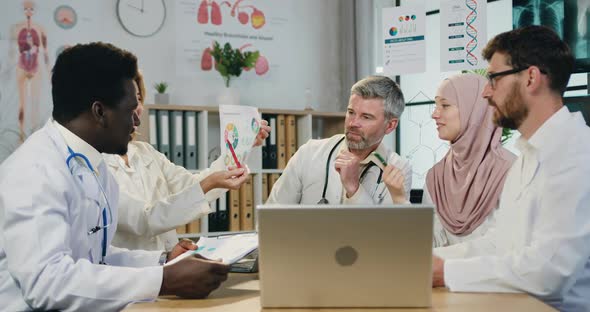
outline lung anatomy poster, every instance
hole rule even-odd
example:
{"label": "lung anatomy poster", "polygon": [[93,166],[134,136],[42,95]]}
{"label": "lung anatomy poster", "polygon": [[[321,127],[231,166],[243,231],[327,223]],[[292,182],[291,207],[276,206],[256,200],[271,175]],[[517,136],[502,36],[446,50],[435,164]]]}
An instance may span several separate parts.
{"label": "lung anatomy poster", "polygon": [[470,70],[483,68],[487,67],[487,63],[483,59],[480,53],[487,42],[486,15],[487,0],[447,0],[441,2],[440,14],[441,44],[441,71]]}
{"label": "lung anatomy poster", "polygon": [[283,40],[288,40],[284,30],[288,20],[288,8],[280,2],[265,0],[253,0],[249,1],[237,0],[182,0],[175,3],[176,41],[176,72],[179,76],[208,79],[221,78],[215,69],[215,61],[211,53],[214,42],[218,42],[222,48],[228,42],[233,49],[238,49],[243,52],[258,51],[260,55],[254,67],[245,69],[239,79],[267,79],[275,75],[283,61],[280,51]]}
{"label": "lung anatomy poster", "polygon": [[81,42],[87,42],[90,38],[85,38],[83,34],[96,33],[97,24],[93,22],[97,5],[94,1],[56,0],[26,0],[22,1],[4,1],[0,13],[0,163],[5,158],[32,133],[44,125],[51,113],[52,109],[50,86],[50,71],[58,54],[68,46]]}

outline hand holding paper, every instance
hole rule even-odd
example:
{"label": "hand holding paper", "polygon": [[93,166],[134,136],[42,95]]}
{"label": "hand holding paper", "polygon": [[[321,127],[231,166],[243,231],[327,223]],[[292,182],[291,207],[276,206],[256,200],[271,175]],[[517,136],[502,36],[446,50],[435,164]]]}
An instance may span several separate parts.
{"label": "hand holding paper", "polygon": [[[248,106],[226,105],[220,105],[219,114],[220,112],[220,146],[222,146],[222,154],[226,167],[234,166],[240,168],[245,166],[249,155],[253,147],[257,142],[258,136],[263,137],[268,136],[267,126],[262,122],[257,108]],[[264,131],[260,134],[261,126]]]}
{"label": "hand holding paper", "polygon": [[190,250],[172,260],[165,265],[171,265],[185,258],[198,254],[206,258],[214,260],[221,260],[222,263],[227,264],[232,264],[239,260],[254,250],[258,247],[258,237],[257,233],[253,233],[249,234],[243,234],[210,238],[206,237],[201,237],[197,243],[198,248],[195,250]]}

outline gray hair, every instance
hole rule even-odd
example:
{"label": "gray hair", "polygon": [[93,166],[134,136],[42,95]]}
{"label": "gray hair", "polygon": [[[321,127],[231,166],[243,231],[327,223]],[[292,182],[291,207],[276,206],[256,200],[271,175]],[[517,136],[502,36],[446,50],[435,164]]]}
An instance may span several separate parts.
{"label": "gray hair", "polygon": [[405,107],[405,103],[403,95],[400,88],[396,82],[389,78],[384,76],[369,76],[354,84],[351,89],[351,95],[355,94],[362,97],[364,99],[380,98],[384,100],[384,112],[386,120],[389,120],[393,118],[399,118],[403,112]]}

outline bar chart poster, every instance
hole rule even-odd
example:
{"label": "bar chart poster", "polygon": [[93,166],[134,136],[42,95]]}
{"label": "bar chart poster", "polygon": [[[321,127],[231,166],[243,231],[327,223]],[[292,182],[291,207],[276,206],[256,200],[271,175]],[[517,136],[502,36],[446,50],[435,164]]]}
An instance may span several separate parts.
{"label": "bar chart poster", "polygon": [[424,4],[421,5],[404,6],[387,8],[382,9],[382,17],[384,48],[383,55],[383,66],[384,74],[393,76],[394,75],[425,72],[425,25],[426,17]]}
{"label": "bar chart poster", "polygon": [[441,45],[441,71],[470,70],[474,69],[487,68],[487,62],[481,57],[481,52],[487,42],[486,13],[487,0],[446,0],[441,2],[440,14],[441,28],[440,37]]}

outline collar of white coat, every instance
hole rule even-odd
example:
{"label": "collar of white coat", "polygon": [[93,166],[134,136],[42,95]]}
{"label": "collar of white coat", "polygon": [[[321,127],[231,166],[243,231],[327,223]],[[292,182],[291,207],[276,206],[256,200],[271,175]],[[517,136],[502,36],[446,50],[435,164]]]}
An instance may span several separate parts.
{"label": "collar of white coat", "polygon": [[522,135],[515,144],[515,147],[523,154],[537,153],[541,156],[544,151],[550,152],[550,148],[546,148],[548,145],[553,144],[555,135],[560,136],[563,130],[564,125],[567,124],[572,114],[568,111],[567,107],[564,106],[556,112],[539,127],[528,141]]}
{"label": "collar of white coat", "polygon": [[85,141],[69,130],[60,124],[56,121],[52,119],[52,123],[54,124],[58,131],[61,135],[66,143],[74,152],[82,154],[86,156],[96,171],[102,160],[101,154],[93,147]]}
{"label": "collar of white coat", "polygon": [[[361,165],[364,166],[371,162],[372,162],[376,165],[383,170],[385,168],[384,167],[379,159],[373,155],[373,152],[360,162]],[[374,152],[378,153],[388,161],[389,157],[389,150],[384,145],[381,141],[377,148]],[[346,138],[342,143],[338,151],[339,152],[344,150],[348,150],[348,148]]]}
{"label": "collar of white coat", "polygon": [[108,154],[103,154],[106,163],[111,167],[118,169],[124,170],[130,172],[134,172],[138,166],[142,165],[146,167],[153,161],[153,158],[149,152],[149,150],[145,144],[139,141],[131,141],[128,145],[128,149],[127,154],[129,165],[131,167],[127,167],[124,160],[120,155]]}

